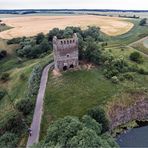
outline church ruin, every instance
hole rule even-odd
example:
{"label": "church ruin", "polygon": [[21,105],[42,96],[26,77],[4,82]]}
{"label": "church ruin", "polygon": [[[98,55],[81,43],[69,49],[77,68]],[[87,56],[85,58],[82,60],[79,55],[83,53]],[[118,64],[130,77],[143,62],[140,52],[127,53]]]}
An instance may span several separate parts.
{"label": "church ruin", "polygon": [[75,33],[72,38],[64,39],[57,39],[57,38],[55,35],[53,38],[53,45],[54,59],[55,69],[60,70],[64,70],[64,71],[69,69],[76,68],[78,65],[78,38],[76,34],[77,33]]}

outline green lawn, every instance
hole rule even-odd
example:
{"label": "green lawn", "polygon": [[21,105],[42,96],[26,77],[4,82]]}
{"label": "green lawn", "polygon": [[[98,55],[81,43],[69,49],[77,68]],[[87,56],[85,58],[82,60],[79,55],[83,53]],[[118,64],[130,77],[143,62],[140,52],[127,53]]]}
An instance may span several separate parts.
{"label": "green lawn", "polygon": [[101,70],[97,68],[94,68],[88,71],[86,70],[82,70],[71,72],[65,72],[59,77],[55,77],[50,73],[49,72],[49,77],[47,85],[45,100],[44,105],[44,113],[42,127],[42,134],[44,137],[44,133],[45,134],[50,121],[68,115],[81,116],[85,114],[88,109],[93,107],[93,106],[105,104],[110,98],[111,97],[121,90],[122,87],[119,85],[113,85],[110,81],[105,79],[103,75]]}

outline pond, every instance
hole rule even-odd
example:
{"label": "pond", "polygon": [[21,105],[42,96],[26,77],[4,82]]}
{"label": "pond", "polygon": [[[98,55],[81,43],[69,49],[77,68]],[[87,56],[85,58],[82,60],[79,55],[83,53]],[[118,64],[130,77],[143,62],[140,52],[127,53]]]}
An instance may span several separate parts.
{"label": "pond", "polygon": [[148,147],[148,126],[143,126],[145,127],[134,128],[125,132],[125,133],[120,134],[117,139],[117,143],[118,143],[120,147]]}

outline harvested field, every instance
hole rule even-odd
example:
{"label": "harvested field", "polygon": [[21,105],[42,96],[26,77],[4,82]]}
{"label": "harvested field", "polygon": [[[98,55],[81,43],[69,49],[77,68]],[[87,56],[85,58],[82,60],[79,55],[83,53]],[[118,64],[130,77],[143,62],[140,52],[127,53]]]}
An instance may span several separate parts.
{"label": "harvested field", "polygon": [[61,29],[63,29],[68,26],[79,26],[83,28],[85,28],[88,26],[93,26],[91,25],[99,26],[101,29],[101,31],[111,36],[115,36],[123,34],[129,31],[134,25],[130,22],[129,22],[125,19],[114,17],[99,16],[89,15],[79,15],[75,16],[25,16],[21,17],[5,18],[2,19],[4,23],[6,23],[8,26],[15,27],[9,30],[5,31],[4,31],[0,33],[0,38],[9,39],[16,37],[29,36],[33,36],[40,32],[47,33],[51,29],[57,27]]}

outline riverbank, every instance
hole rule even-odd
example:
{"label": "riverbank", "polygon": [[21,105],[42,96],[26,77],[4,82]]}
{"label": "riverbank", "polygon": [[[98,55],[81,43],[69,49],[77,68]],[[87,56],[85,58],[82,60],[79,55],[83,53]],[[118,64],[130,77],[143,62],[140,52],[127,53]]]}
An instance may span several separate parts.
{"label": "riverbank", "polygon": [[148,92],[143,90],[144,91],[140,90],[142,91],[136,91],[131,93],[127,93],[126,98],[119,99],[114,101],[114,103],[109,105],[108,108],[108,116],[110,120],[110,129],[112,130],[120,126],[132,121],[146,121],[148,118]]}

